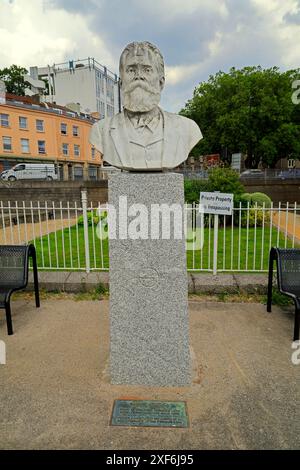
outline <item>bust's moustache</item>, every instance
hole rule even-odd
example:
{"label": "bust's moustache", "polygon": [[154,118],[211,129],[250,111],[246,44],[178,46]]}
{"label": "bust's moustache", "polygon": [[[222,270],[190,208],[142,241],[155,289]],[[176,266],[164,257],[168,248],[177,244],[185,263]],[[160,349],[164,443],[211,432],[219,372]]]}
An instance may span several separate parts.
{"label": "bust's moustache", "polygon": [[152,86],[148,83],[142,80],[138,80],[130,83],[125,87],[123,85],[123,93],[129,93],[133,91],[138,88],[139,88],[149,93],[151,93],[155,94],[159,92],[159,90],[155,87]]}

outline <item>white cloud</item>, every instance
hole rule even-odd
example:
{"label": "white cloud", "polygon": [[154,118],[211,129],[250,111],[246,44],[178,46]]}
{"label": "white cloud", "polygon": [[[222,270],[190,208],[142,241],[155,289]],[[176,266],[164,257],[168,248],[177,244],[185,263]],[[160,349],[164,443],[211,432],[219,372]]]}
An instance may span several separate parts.
{"label": "white cloud", "polygon": [[283,2],[280,0],[252,0],[256,7],[259,15],[264,16],[265,20],[264,22],[266,31],[269,35],[274,37],[274,43],[277,43],[281,50],[280,59],[281,64],[273,64],[275,65],[279,65],[286,69],[299,67],[299,47],[300,25],[288,23],[283,19],[289,14],[296,13],[299,5],[297,0],[286,0]]}
{"label": "white cloud", "polygon": [[169,85],[175,85],[189,79],[196,73],[199,68],[199,64],[193,64],[191,65],[171,66],[166,66],[166,83]]}
{"label": "white cloud", "polygon": [[223,16],[227,16],[228,12],[225,0],[184,0],[184,2],[181,0],[161,0],[154,5],[153,6],[153,2],[145,3],[145,9],[150,10],[156,9],[163,15],[165,15],[165,21],[167,22],[171,19],[178,16],[182,16],[182,13],[190,15],[196,13],[201,15],[201,9],[209,10]]}
{"label": "white cloud", "polygon": [[75,59],[93,56],[109,67],[114,67],[114,61],[100,37],[90,31],[85,17],[78,14],[69,13],[63,10],[44,8],[42,0],[16,0],[12,3],[4,0],[0,4],[0,41],[1,45],[0,62],[0,67],[8,66],[13,63],[27,67],[31,65],[44,65],[62,62],[71,58]]}
{"label": "white cloud", "polygon": [[284,69],[299,67],[299,47],[300,25],[290,21],[286,21],[286,17],[297,13],[298,0],[154,0],[90,0],[0,0],[0,68],[14,64],[28,67],[35,64],[39,66],[90,57],[109,67],[113,71],[117,73],[119,54],[126,43],[136,39],[147,39],[160,46],[166,62],[166,87],[164,91],[164,99],[170,110],[176,110],[183,106],[185,100],[191,97],[195,86],[219,70],[227,70],[232,66],[240,67],[260,64],[265,67],[277,65]]}

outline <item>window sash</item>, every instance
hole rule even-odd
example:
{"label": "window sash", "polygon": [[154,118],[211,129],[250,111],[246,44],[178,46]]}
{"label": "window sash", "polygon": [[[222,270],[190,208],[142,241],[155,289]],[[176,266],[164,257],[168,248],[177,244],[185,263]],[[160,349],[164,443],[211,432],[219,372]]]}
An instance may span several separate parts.
{"label": "window sash", "polygon": [[67,124],[61,123],[61,134],[66,135],[67,135]]}
{"label": "window sash", "polygon": [[74,145],[74,155],[76,156],[80,156],[80,146],[75,144]]}
{"label": "window sash", "polygon": [[68,144],[62,144],[62,147],[63,155],[68,155],[69,153],[69,149]]}
{"label": "window sash", "polygon": [[19,128],[23,129],[27,129],[27,118],[25,117],[19,116]]}
{"label": "window sash", "polygon": [[38,152],[39,154],[43,154],[46,153],[45,146],[45,141],[38,141]]}
{"label": "window sash", "polygon": [[36,130],[40,132],[43,132],[44,130],[44,121],[42,120],[36,120]]}
{"label": "window sash", "polygon": [[12,150],[12,138],[10,137],[3,137],[3,150],[10,151]]}
{"label": "window sash", "polygon": [[29,139],[21,139],[21,145],[22,153],[29,153],[30,149],[29,151]]}
{"label": "window sash", "polygon": [[9,127],[9,116],[10,115],[1,113],[0,116],[1,126],[4,127]]}

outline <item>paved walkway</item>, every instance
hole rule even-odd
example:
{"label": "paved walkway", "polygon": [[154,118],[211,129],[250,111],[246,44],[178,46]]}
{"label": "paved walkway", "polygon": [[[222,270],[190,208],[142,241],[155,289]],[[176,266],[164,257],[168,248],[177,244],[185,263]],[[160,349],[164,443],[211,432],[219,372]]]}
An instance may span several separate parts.
{"label": "paved walkway", "polygon": [[[40,309],[35,309],[32,299],[12,301],[12,306],[15,335],[7,337],[3,310],[0,316],[0,338],[7,343],[7,365],[0,365],[0,448],[13,449],[195,449],[300,449],[300,365],[292,365],[293,306],[286,311],[275,307],[270,315],[262,304],[237,304],[190,301],[190,321],[191,353],[193,361],[193,382],[190,387],[181,388],[111,385],[109,375],[109,328],[108,301],[43,300]],[[114,427],[109,424],[114,400],[120,398],[186,401],[190,423],[188,429]]]}
{"label": "paved walkway", "polygon": [[0,244],[6,244],[10,245],[17,244],[22,244],[34,239],[36,237],[40,237],[56,231],[76,224],[76,218],[68,220],[68,219],[47,220],[39,222],[33,224],[31,223],[8,226],[0,230]]}
{"label": "paved walkway", "polygon": [[291,239],[294,237],[296,242],[300,243],[300,215],[296,215],[292,212],[280,211],[282,212],[275,212],[273,215],[273,224],[277,227],[279,226],[280,230],[284,236],[287,231],[287,237]]}

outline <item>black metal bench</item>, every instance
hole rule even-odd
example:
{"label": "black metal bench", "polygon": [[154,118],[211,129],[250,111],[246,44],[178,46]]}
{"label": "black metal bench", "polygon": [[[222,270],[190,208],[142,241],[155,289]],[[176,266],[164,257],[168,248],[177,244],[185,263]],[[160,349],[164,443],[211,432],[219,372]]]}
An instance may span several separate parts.
{"label": "black metal bench", "polygon": [[271,313],[272,295],[273,265],[275,260],[277,264],[277,280],[278,288],[281,293],[290,297],[293,299],[295,306],[294,340],[294,341],[299,340],[300,314],[300,249],[287,249],[273,248],[270,250],[269,265],[268,292],[267,311]]}
{"label": "black metal bench", "polygon": [[12,335],[13,331],[11,315],[10,298],[12,293],[17,290],[24,289],[27,285],[28,281],[29,259],[31,256],[33,270],[35,294],[36,307],[40,307],[37,266],[36,259],[36,253],[34,245],[30,244],[31,245],[0,245],[0,308],[4,308],[6,312],[7,329],[8,335]]}

